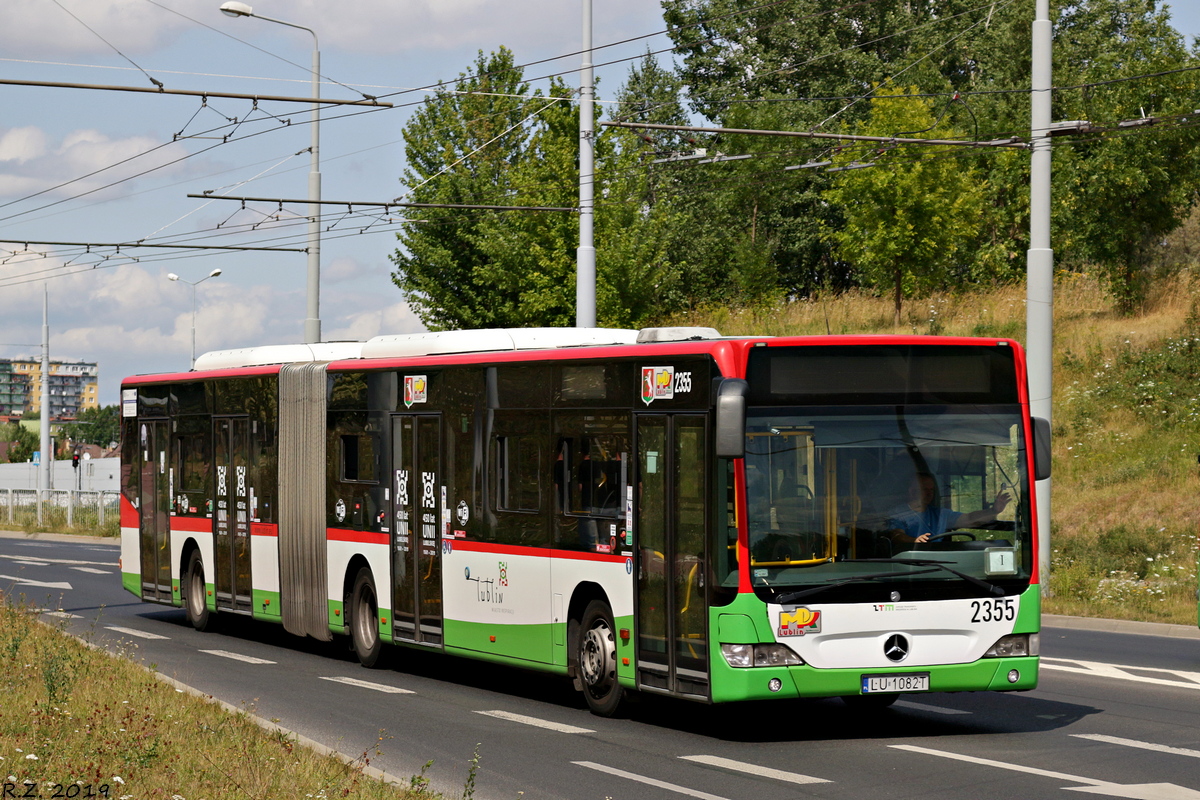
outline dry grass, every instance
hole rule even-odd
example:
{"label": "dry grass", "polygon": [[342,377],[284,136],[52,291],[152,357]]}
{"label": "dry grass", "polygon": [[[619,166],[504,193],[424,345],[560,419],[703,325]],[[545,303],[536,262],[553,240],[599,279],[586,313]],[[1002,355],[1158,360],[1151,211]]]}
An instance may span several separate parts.
{"label": "dry grass", "polygon": [[[112,658],[37,620],[32,612],[11,604],[0,592],[0,656],[6,665],[0,680],[0,780],[12,789],[2,796],[189,799],[242,797],[265,798],[362,798],[430,800],[435,796],[418,790],[423,778],[414,778],[414,788],[397,787],[366,776],[363,771],[375,751],[365,753],[352,765],[305,749],[283,734],[269,733],[242,714],[236,714],[172,688],[126,658]],[[25,795],[31,782],[37,785],[32,794]]]}
{"label": "dry grass", "polygon": [[[1054,594],[1045,605],[1047,612],[1196,624],[1197,500],[1200,492],[1200,341],[1199,318],[1200,278],[1187,268],[1159,282],[1139,315],[1120,316],[1095,277],[1082,274],[1060,274],[1055,287],[1053,563],[1050,584]],[[703,310],[670,323],[712,326],[726,334],[791,335],[881,333],[1004,336],[1025,343],[1025,287],[1005,286],[983,292],[943,293],[905,304],[903,326],[892,325],[891,299],[860,292],[798,300],[773,308]]]}

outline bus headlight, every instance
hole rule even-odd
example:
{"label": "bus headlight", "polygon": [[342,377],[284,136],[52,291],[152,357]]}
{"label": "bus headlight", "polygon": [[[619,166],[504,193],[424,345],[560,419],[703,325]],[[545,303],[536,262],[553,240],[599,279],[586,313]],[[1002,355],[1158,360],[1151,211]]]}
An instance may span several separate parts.
{"label": "bus headlight", "polygon": [[721,651],[730,666],[736,668],[793,666],[801,665],[805,663],[790,649],[780,644],[721,644]]}
{"label": "bus headlight", "polygon": [[1014,634],[1003,636],[990,648],[984,654],[984,658],[995,658],[1025,656],[1038,656],[1040,648],[1040,638],[1038,633],[1032,634]]}

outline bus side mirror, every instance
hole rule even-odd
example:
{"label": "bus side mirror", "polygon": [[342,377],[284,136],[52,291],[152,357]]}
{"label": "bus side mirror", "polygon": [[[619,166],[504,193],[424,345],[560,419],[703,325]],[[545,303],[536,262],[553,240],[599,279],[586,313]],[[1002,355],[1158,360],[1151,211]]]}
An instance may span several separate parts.
{"label": "bus side mirror", "polygon": [[1033,417],[1034,458],[1035,480],[1044,480],[1051,478],[1051,429],[1050,422],[1043,418]]}
{"label": "bus side mirror", "polygon": [[748,383],[743,379],[727,378],[720,381],[716,394],[715,419],[715,448],[717,457],[726,458],[743,458],[745,453],[746,396],[748,392]]}

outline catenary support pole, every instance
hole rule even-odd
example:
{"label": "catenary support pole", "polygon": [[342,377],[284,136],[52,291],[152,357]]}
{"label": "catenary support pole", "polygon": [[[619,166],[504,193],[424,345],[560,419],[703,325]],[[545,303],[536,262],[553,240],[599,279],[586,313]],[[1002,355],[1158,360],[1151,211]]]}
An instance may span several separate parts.
{"label": "catenary support pole", "polygon": [[[51,413],[50,396],[50,374],[48,304],[48,288],[44,286],[40,404],[41,408],[40,423],[40,435],[39,496],[43,501],[47,500],[50,487],[50,478],[54,455],[51,451],[50,420]],[[41,524],[40,513],[41,507],[39,504],[39,524]]]}
{"label": "catenary support pole", "polygon": [[[1051,141],[1050,134],[1052,95],[1052,25],[1049,14],[1049,0],[1036,0],[1036,14],[1032,30],[1030,229],[1030,240],[1027,258],[1027,325],[1026,336],[1031,415],[1051,421],[1053,334],[1053,251],[1051,247]],[[1051,530],[1051,479],[1037,482],[1037,521],[1040,538],[1037,557],[1042,591],[1046,593],[1050,576]]]}
{"label": "catenary support pole", "polygon": [[587,328],[596,327],[596,263],[594,239],[594,88],[592,54],[592,0],[582,0],[583,12],[583,36],[579,115],[579,215],[579,246],[577,252],[576,327]]}

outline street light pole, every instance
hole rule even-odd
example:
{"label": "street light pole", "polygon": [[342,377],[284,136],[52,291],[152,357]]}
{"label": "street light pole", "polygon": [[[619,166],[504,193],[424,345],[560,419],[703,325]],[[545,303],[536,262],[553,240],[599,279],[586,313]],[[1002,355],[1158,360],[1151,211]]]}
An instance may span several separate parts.
{"label": "street light pole", "polygon": [[312,35],[314,41],[312,56],[312,92],[310,163],[310,170],[308,182],[308,227],[306,309],[306,318],[304,324],[304,342],[309,344],[321,342],[321,326],[319,310],[320,277],[321,176],[319,171],[320,73],[320,59],[318,38],[315,31],[307,27],[253,13],[251,5],[235,0],[230,0],[219,7],[221,12],[232,17],[251,17],[307,31]]}
{"label": "street light pole", "polygon": [[201,283],[207,280],[218,276],[222,274],[222,270],[218,268],[213,270],[209,275],[197,281],[193,282],[185,280],[175,273],[169,273],[167,277],[172,281],[181,282],[187,284],[191,287],[192,303],[191,344],[191,368],[194,369],[196,358],[196,349],[195,345],[196,333],[196,314],[197,310],[196,291],[196,286]]}

